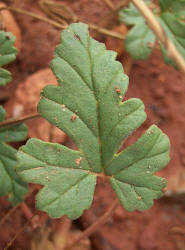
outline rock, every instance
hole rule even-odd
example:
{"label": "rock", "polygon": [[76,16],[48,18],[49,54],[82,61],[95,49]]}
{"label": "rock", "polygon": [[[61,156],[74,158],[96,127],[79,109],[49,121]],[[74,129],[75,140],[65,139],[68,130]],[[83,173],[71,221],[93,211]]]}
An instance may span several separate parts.
{"label": "rock", "polygon": [[[39,101],[40,95],[41,90],[47,85],[57,85],[57,82],[50,68],[46,68],[35,73],[29,76],[25,81],[20,83],[17,88],[14,97],[12,98],[6,103],[5,108],[7,111],[7,116],[12,118],[16,118],[24,116],[30,115],[37,112],[37,105]],[[35,137],[41,139],[45,141],[51,141],[55,142],[62,143],[66,140],[67,136],[60,130],[54,126],[53,126],[43,118],[38,118],[36,119],[27,121],[26,123],[29,129],[29,134],[28,132],[29,137]]]}
{"label": "rock", "polygon": [[[1,25],[7,32],[11,32],[16,38],[15,42],[15,46],[18,50],[19,52],[21,49],[22,38],[21,35],[21,31],[14,17],[10,11],[4,9],[4,10],[1,11],[1,16],[2,14],[1,21]],[[5,7],[7,5],[2,2],[0,2],[0,8]]]}

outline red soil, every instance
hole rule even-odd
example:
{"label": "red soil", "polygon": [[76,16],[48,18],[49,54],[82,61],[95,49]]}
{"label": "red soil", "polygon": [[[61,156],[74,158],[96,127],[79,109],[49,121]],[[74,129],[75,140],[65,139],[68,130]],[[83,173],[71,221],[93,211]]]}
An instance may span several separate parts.
{"label": "red soil", "polygon": [[[156,49],[148,61],[139,61],[134,63],[130,76],[130,83],[126,98],[135,97],[142,99],[145,105],[148,118],[144,124],[127,142],[127,144],[133,143],[139,135],[153,123],[157,124],[170,138],[171,142],[171,160],[168,166],[160,172],[160,175],[168,179],[168,187],[167,196],[155,202],[154,206],[149,211],[128,213],[120,205],[116,210],[114,216],[101,228],[91,237],[92,249],[111,250],[181,250],[185,249],[185,239],[184,235],[185,227],[185,206],[184,202],[185,198],[185,138],[184,134],[185,122],[185,77],[170,66],[164,64],[160,52]],[[47,24],[26,16],[16,14],[15,17],[22,31],[22,49],[16,62],[9,66],[13,73],[14,81],[11,83],[17,85],[21,82],[24,82],[29,75],[43,68],[48,67],[53,55],[54,48],[59,42],[60,31]],[[102,214],[111,203],[115,195],[107,183],[98,182],[94,202],[92,208],[83,215],[73,227],[80,227],[85,228]],[[70,1],[65,0],[66,4],[70,6],[80,19],[85,22],[98,23],[101,19],[109,10],[104,3],[104,1],[94,0],[89,2],[88,0]],[[18,208],[9,218],[0,229],[0,250],[8,243],[27,220],[26,215],[22,209]],[[44,227],[35,229],[29,224],[9,249],[31,249],[31,243],[37,234],[42,236],[45,235]],[[41,13],[35,1],[28,0],[22,1],[23,0],[13,1],[7,0],[6,3],[18,7],[24,8],[37,13]],[[39,218],[40,224],[50,229],[49,233],[50,237],[56,233],[58,220],[50,220],[44,213],[39,213]],[[5,198],[0,198],[1,203],[0,212],[1,218],[12,208]],[[34,196],[32,193],[26,201],[27,205],[34,211]],[[14,102],[16,95],[12,93],[9,99]],[[65,144],[70,145],[70,140]]]}

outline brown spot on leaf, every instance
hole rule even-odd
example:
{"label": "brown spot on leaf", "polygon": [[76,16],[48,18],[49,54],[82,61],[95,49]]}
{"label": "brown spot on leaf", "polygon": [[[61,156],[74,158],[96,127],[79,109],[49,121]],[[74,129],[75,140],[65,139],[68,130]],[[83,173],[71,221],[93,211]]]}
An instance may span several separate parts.
{"label": "brown spot on leaf", "polygon": [[72,121],[75,121],[77,117],[74,113],[71,118]]}
{"label": "brown spot on leaf", "polygon": [[81,156],[79,159],[78,157],[75,161],[76,165],[79,166],[82,160]]}
{"label": "brown spot on leaf", "polygon": [[119,95],[121,91],[119,87],[117,86],[115,86],[115,90]]}

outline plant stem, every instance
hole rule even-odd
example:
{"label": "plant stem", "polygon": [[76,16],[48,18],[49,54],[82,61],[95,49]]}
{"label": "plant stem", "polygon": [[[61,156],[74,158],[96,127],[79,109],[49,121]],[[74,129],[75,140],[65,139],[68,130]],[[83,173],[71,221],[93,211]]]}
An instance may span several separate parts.
{"label": "plant stem", "polygon": [[114,10],[114,6],[112,2],[109,0],[104,0],[104,1],[108,7],[112,10]]}
{"label": "plant stem", "polygon": [[53,21],[53,20],[40,15],[36,14],[32,12],[27,11],[19,8],[9,7],[4,6],[6,7],[2,7],[1,6],[0,11],[4,9],[10,10],[11,11],[17,13],[23,14],[31,17],[45,22],[50,24],[57,28],[62,29],[64,29],[68,27],[65,25],[63,25],[55,21]]}
{"label": "plant stem", "polygon": [[119,2],[115,8],[114,11],[117,12],[121,9],[127,7],[128,3],[129,5],[130,0],[123,0]]}
{"label": "plant stem", "polygon": [[57,232],[53,238],[54,246],[55,246],[55,250],[65,250],[66,248],[67,242],[68,244],[68,240],[70,237],[70,229],[72,224],[72,220],[69,219],[65,216],[64,216],[58,221],[59,227],[59,228]]}
{"label": "plant stem", "polygon": [[176,234],[180,234],[185,235],[185,228],[180,227],[176,226],[175,226],[171,228],[171,232]]}
{"label": "plant stem", "polygon": [[38,118],[41,116],[37,113],[33,113],[35,114],[28,115],[17,119],[9,119],[2,122],[0,122],[0,128],[12,125],[15,125],[26,121],[32,119]]}
{"label": "plant stem", "polygon": [[31,225],[33,229],[36,229],[38,226],[38,218],[40,217],[36,216],[33,218],[31,217],[33,217],[33,214],[31,210],[27,205],[24,200],[20,205],[20,207],[24,215],[28,221],[32,218],[32,219],[30,222]]}
{"label": "plant stem", "polygon": [[[120,9],[125,8],[128,4],[130,0],[121,0],[115,7],[104,16],[102,18],[99,23],[99,26],[102,28],[113,27],[113,24],[118,21],[118,13]],[[125,38],[125,36],[122,35],[122,38],[121,36],[119,37],[115,37],[122,40],[126,39]]]}
{"label": "plant stem", "polygon": [[98,230],[99,230],[101,226],[102,226],[106,223],[108,218],[110,218],[113,214],[115,210],[119,203],[119,201],[116,197],[112,204],[104,214],[99,218],[98,218],[96,222],[94,223],[89,227],[78,237],[65,249],[68,250],[69,250],[80,241],[85,238],[88,237],[94,233]]}
{"label": "plant stem", "polygon": [[9,212],[5,214],[7,215],[3,216],[3,217],[0,221],[0,229],[1,227],[5,222],[11,215],[20,205],[21,204],[19,204],[15,206],[8,211]]}
{"label": "plant stem", "polygon": [[95,30],[99,32],[100,33],[110,36],[115,37],[113,38],[117,38],[123,40],[125,39],[125,36],[117,32],[106,29],[101,27],[94,24],[88,24],[90,28]]}
{"label": "plant stem", "polygon": [[17,238],[25,229],[27,226],[35,216],[37,214],[34,214],[21,228],[15,235],[11,240],[11,241],[8,242],[8,243],[3,250],[7,250],[10,246],[11,248],[11,246],[13,243]]}
{"label": "plant stem", "polygon": [[[26,15],[34,18],[45,22],[50,24],[57,28],[62,29],[64,29],[68,27],[67,25],[63,25],[57,22],[50,19],[34,13],[30,12],[27,11],[19,8],[7,7],[2,7],[1,9],[0,7],[0,11],[4,9],[5,9],[18,13]],[[94,24],[88,24],[90,28],[96,30],[96,31],[105,35],[111,36],[119,39],[124,40],[125,38],[126,37],[120,34],[120,33],[109,30],[98,26]]]}
{"label": "plant stem", "polygon": [[[6,215],[0,220],[0,228],[5,222],[12,214],[12,213],[22,204],[20,203],[10,209]],[[25,200],[32,194],[34,190],[33,190],[25,196]]]}
{"label": "plant stem", "polygon": [[143,0],[131,0],[133,3],[143,16],[146,19],[147,23],[152,30],[160,41],[165,47],[168,53],[169,57],[171,57],[176,63],[181,71],[185,73],[185,61],[184,59],[174,45],[168,38],[166,34],[161,26],[150,9],[148,7]]}

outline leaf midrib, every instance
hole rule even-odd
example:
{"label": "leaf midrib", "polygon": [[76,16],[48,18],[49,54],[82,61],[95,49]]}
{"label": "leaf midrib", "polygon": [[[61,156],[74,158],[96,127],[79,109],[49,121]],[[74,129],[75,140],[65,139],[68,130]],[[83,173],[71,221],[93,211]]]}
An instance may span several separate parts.
{"label": "leaf midrib", "polygon": [[[125,182],[127,181],[121,181],[113,177],[112,177],[115,181],[119,183],[123,183],[128,185],[132,187],[132,185],[135,189],[135,187],[140,188],[144,188],[148,190],[153,191],[161,192],[161,190],[154,189],[141,185],[143,186],[139,186],[134,184],[134,185],[131,183]],[[119,184],[118,185],[117,183],[115,184],[119,186]],[[121,190],[120,186],[119,188]],[[157,177],[156,175],[155,177]]]}
{"label": "leaf midrib", "polygon": [[[23,154],[28,155],[28,156],[41,162],[42,163],[46,164],[49,167],[53,167],[61,169],[63,168],[66,169],[71,169],[78,170],[86,172],[90,174],[96,175],[96,173],[89,170],[88,170],[81,168],[76,168],[68,167],[60,166],[52,164],[52,165],[48,163],[45,161],[43,161],[36,157],[22,150],[19,150],[19,152],[21,152]],[[32,169],[37,169],[38,167],[35,168],[25,169],[21,171],[20,171],[21,173],[25,171],[34,170]],[[47,166],[42,166],[38,168],[43,168]],[[19,169],[17,170],[19,171]]]}
{"label": "leaf midrib", "polygon": [[[123,119],[121,119],[115,124],[114,125],[108,133],[107,135],[111,134],[112,132],[118,124],[122,122],[122,121],[133,113],[140,109],[143,105],[143,103],[140,104],[140,105],[135,108],[137,109],[132,110],[124,116],[121,118]],[[122,105],[126,103],[127,101],[123,103],[122,104]]]}
{"label": "leaf midrib", "polygon": [[[83,122],[82,123],[86,125],[86,126],[92,134],[92,136],[97,137],[93,130],[89,127],[87,123],[83,120],[79,114],[77,114],[76,113],[75,110],[70,109],[68,106],[68,105],[65,104],[65,108],[71,112],[76,114],[79,119]],[[62,109],[62,104],[61,104],[54,100],[52,100],[45,96],[42,96],[41,99],[45,99],[51,102],[55,102],[54,103],[61,106]]]}
{"label": "leaf midrib", "polygon": [[[123,169],[120,170],[112,175],[115,179],[115,175],[117,175],[121,172],[127,169],[134,164],[135,164],[140,161],[141,161],[146,158],[146,157],[151,151],[154,147],[157,141],[160,136],[160,133],[159,133],[156,139],[153,144],[148,150],[145,155],[134,162],[133,162]],[[121,151],[116,157],[119,157],[120,156],[122,152],[123,152],[125,151]],[[166,152],[165,150],[163,153]],[[112,162],[114,159],[113,157],[113,159]],[[111,161],[110,164],[112,163]]]}
{"label": "leaf midrib", "polygon": [[[57,197],[56,198],[52,200],[48,203],[41,207],[42,206],[38,207],[42,209],[47,207],[51,204],[57,200],[61,198],[61,196],[62,196],[69,191],[75,186],[79,183],[84,179],[87,177],[89,177],[89,174],[84,175],[86,176],[82,176],[82,178],[78,179],[77,182],[76,182],[72,185],[66,190],[64,192],[60,193],[54,192],[59,196]],[[44,186],[49,188],[49,185],[46,185]]]}
{"label": "leaf midrib", "polygon": [[[102,144],[100,134],[100,130],[101,132],[100,127],[101,129],[100,124],[100,116],[99,103],[98,98],[96,94],[96,91],[94,91],[95,100],[96,100],[96,106],[97,120],[98,124],[97,125],[98,129],[98,133],[97,140],[98,138],[99,149],[101,165],[101,172],[104,172],[103,160],[102,149]],[[93,74],[93,62],[91,56],[90,49],[89,51],[90,47],[90,41],[91,39],[89,35],[88,37],[88,42],[87,51],[90,65],[91,79],[91,80],[93,87],[94,90],[96,89],[95,86],[95,84]]]}

